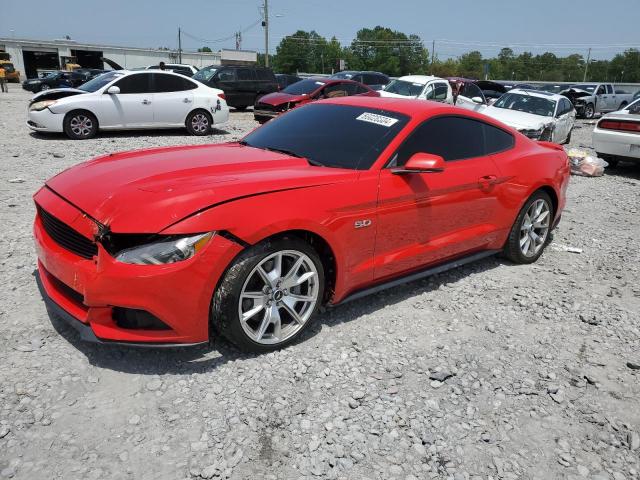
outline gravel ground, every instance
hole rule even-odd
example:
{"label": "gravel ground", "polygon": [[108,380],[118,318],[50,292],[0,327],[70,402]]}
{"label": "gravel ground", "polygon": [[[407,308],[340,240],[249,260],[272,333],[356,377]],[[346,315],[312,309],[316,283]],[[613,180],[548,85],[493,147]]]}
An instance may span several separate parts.
{"label": "gravel ground", "polygon": [[[98,154],[141,147],[234,140],[255,127],[251,113],[232,112],[230,122],[209,138],[188,137],[184,131],[106,134],[89,141],[69,141],[60,136],[33,136],[24,124],[28,95],[12,83],[10,94],[0,94],[0,149],[4,166],[0,175],[0,274],[4,287],[0,291],[0,478],[164,479],[209,478],[256,479],[340,478],[347,479],[570,479],[615,480],[640,478],[640,266],[639,168],[623,166],[598,179],[572,177],[566,212],[553,242],[537,264],[517,266],[492,258],[322,313],[304,341],[280,352],[257,356],[242,355],[220,339],[205,348],[170,351],[144,351],[79,343],[75,332],[48,317],[34,281],[35,258],[31,242],[32,195],[47,178],[68,167]],[[592,126],[582,121],[574,131],[572,146],[590,146]],[[582,249],[581,253],[569,253],[567,246]]]}

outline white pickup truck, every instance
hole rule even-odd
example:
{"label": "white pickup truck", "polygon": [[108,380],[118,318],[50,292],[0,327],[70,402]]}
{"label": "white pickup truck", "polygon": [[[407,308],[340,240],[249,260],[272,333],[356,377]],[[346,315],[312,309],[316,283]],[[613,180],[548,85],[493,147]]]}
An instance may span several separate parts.
{"label": "white pickup truck", "polygon": [[605,113],[620,110],[628,105],[632,100],[633,95],[629,93],[623,92],[615,89],[614,85],[607,83],[586,83],[582,84],[576,84],[567,89],[559,93],[569,98],[575,107],[578,117],[583,117],[589,119],[593,118],[596,113]]}

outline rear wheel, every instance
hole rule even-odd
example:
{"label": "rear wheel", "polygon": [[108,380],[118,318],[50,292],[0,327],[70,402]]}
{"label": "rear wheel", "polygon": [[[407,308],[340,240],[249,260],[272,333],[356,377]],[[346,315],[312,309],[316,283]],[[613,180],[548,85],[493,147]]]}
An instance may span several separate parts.
{"label": "rear wheel", "polygon": [[315,250],[308,243],[296,238],[283,238],[276,240],[270,240],[252,247],[243,253],[226,273],[214,296],[212,304],[212,318],[216,328],[229,340],[245,351],[264,352],[281,348],[295,341],[310,325],[312,317],[320,306],[324,291],[324,274],[322,263]]}
{"label": "rear wheel", "polygon": [[553,219],[553,204],[548,194],[543,191],[537,191],[530,197],[522,208],[515,221],[504,248],[504,255],[510,260],[516,263],[523,264],[533,263],[540,257],[550,238],[551,223]]}
{"label": "rear wheel", "polygon": [[42,84],[40,88],[40,91],[45,91],[50,89],[50,86],[47,84]]}
{"label": "rear wheel", "polygon": [[96,117],[91,113],[87,111],[82,111],[72,111],[65,116],[63,123],[63,128],[66,135],[70,138],[76,140],[82,140],[92,138],[97,133],[98,127],[98,123]]}
{"label": "rear wheel", "polygon": [[197,110],[190,113],[187,117],[185,124],[188,131],[191,135],[202,136],[210,134],[213,124],[212,116],[207,112],[203,110]]}
{"label": "rear wheel", "polygon": [[572,129],[571,129],[568,134],[564,143],[565,144],[569,144],[571,141]]}
{"label": "rear wheel", "polygon": [[625,101],[620,104],[622,105],[620,105],[618,110],[621,110],[625,108],[628,104],[629,103]]}

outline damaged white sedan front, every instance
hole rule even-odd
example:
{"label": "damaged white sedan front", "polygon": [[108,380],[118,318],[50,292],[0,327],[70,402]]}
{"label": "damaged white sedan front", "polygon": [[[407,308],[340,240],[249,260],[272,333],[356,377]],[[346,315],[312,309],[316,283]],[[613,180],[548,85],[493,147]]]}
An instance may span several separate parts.
{"label": "damaged white sedan front", "polygon": [[574,107],[566,97],[552,93],[534,90],[514,89],[503,95],[492,105],[483,110],[482,113],[506,124],[519,131],[528,137],[537,140],[550,141],[556,143],[569,143],[571,136],[571,132],[575,124],[576,114]]}

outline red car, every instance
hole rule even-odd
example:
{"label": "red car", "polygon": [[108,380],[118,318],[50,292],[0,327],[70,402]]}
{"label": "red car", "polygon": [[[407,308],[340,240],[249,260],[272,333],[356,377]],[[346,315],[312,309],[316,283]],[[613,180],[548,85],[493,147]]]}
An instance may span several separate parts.
{"label": "red car", "polygon": [[500,252],[516,263],[533,263],[541,254],[563,211],[570,166],[561,146],[533,141],[484,115],[433,102],[357,96],[323,101],[297,108],[253,131],[238,143],[151,149],[107,155],[78,165],[50,179],[34,196],[37,208],[34,229],[41,289],[48,306],[78,329],[85,340],[159,345],[194,344],[208,341],[212,332],[219,332],[245,350],[266,351],[284,346],[299,338],[322,303],[332,305]]}
{"label": "red car", "polygon": [[357,95],[379,97],[379,93],[364,84],[346,79],[335,79],[320,77],[312,77],[292,84],[281,91],[265,95],[258,100],[254,107],[254,119],[262,124],[286,111],[298,106],[321,99],[325,99]]}

